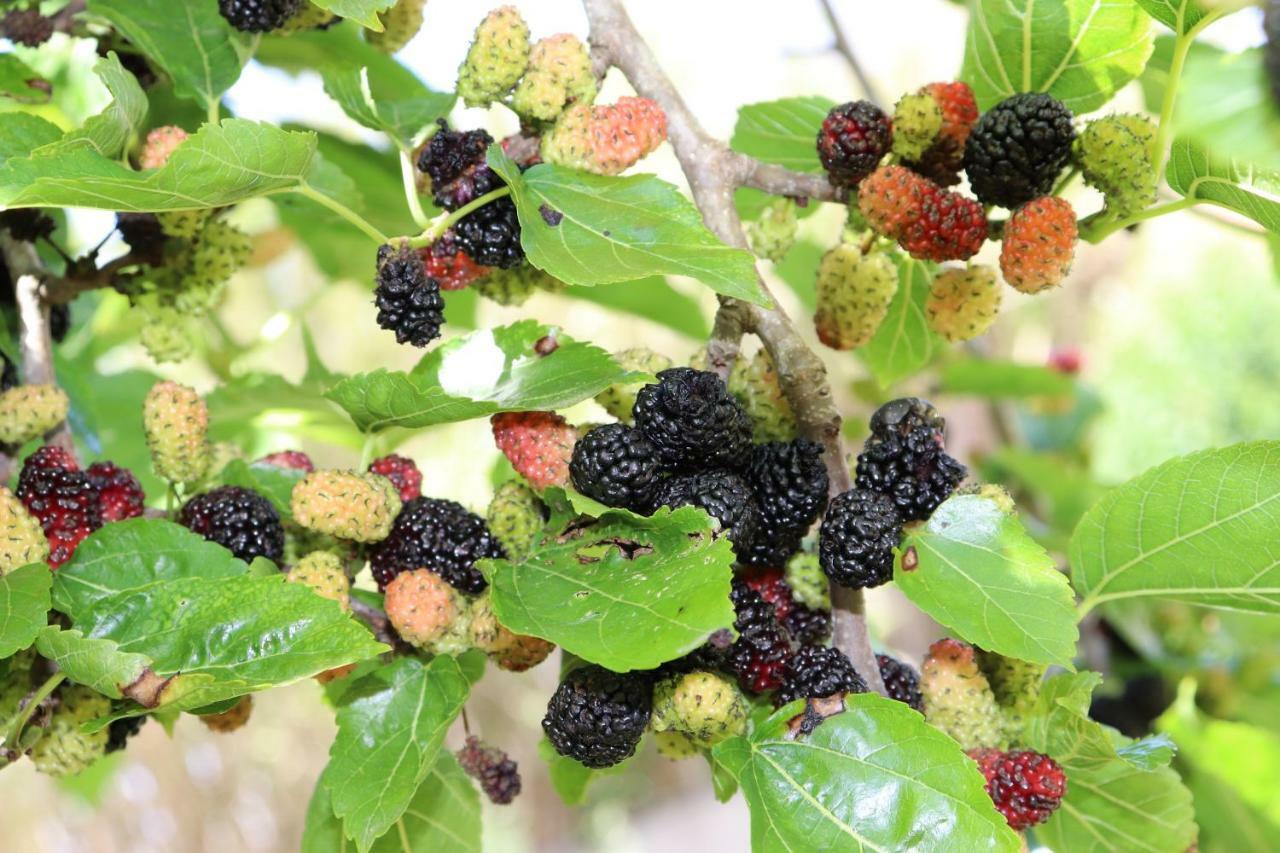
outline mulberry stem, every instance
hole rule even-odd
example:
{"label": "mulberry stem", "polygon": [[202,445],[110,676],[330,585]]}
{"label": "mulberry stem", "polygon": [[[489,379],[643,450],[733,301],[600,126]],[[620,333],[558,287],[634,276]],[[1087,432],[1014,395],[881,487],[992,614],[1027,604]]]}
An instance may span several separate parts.
{"label": "mulberry stem", "polygon": [[391,239],[358,214],[340,202],[315,189],[304,182],[293,191],[326,207],[360,230],[376,242],[383,245]]}
{"label": "mulberry stem", "polygon": [[402,151],[400,157],[404,190],[407,204],[412,218],[417,226],[425,231],[432,222],[423,209],[418,192],[414,166],[411,160],[409,152]]}
{"label": "mulberry stem", "polygon": [[481,207],[493,201],[511,195],[511,190],[509,186],[504,186],[476,198],[470,202],[445,216],[438,217],[434,222],[429,224],[420,236],[409,240],[409,245],[414,248],[422,248],[428,246],[436,241],[451,227],[463,218]]}
{"label": "mulberry stem", "polygon": [[57,672],[47,678],[36,691],[29,698],[26,705],[10,725],[9,729],[5,734],[5,747],[11,749],[15,748],[19,741],[24,728],[36,709],[66,678],[66,672]]}

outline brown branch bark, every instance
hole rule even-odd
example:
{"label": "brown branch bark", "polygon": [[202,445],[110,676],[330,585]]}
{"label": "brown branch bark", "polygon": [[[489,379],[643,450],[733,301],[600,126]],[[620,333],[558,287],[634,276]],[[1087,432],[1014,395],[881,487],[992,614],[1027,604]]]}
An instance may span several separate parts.
{"label": "brown branch bark", "polygon": [[[705,131],[630,20],[620,0],[583,0],[589,24],[593,58],[599,71],[616,66],[639,94],[655,101],[663,108],[668,120],[668,136],[707,227],[727,245],[747,249],[747,242],[734,202],[734,190],[743,185],[783,195],[832,200],[838,197],[823,177],[800,174],[760,162],[733,151]],[[723,376],[731,369],[743,333],[756,333],[772,358],[781,383],[804,434],[823,445],[833,493],[844,492],[851,484],[841,438],[841,418],[833,399],[824,364],[800,336],[789,317],[775,302],[768,308],[723,297],[707,352],[714,368]],[[832,598],[836,645],[847,654],[873,690],[885,692],[870,644],[861,591],[836,589]]]}
{"label": "brown branch bark", "polygon": [[[12,239],[7,233],[0,233],[0,247],[13,282],[19,325],[19,347],[22,363],[22,381],[26,384],[56,384],[48,304],[44,300],[43,266],[32,244]],[[65,421],[45,435],[46,443],[58,445],[69,451],[74,450],[69,428]]]}

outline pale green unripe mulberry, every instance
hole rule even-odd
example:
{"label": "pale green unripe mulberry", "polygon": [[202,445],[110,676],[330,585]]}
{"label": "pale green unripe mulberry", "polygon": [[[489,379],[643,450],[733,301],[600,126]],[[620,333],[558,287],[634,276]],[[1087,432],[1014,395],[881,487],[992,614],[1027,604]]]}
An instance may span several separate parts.
{"label": "pale green unripe mulberry", "polygon": [[426,0],[397,0],[394,6],[378,16],[384,28],[382,32],[365,29],[364,36],[366,41],[384,53],[393,54],[399,51],[411,41],[421,28],[424,18],[424,8]]}
{"label": "pale green unripe mulberry", "polygon": [[543,662],[555,648],[553,644],[541,638],[514,633],[501,624],[493,610],[490,590],[486,590],[473,601],[467,614],[466,632],[469,645],[484,652],[502,669],[515,672],[523,672]]}
{"label": "pale green unripe mulberry", "polygon": [[195,483],[206,473],[211,457],[207,436],[208,424],[208,412],[205,403],[193,389],[170,381],[155,384],[145,399],[143,416],[144,428],[154,467],[160,476],[171,483]]}
{"label": "pale green unripe mulberry", "polygon": [[655,732],[677,731],[686,735],[695,744],[702,747],[711,746],[728,737],[745,732],[750,708],[736,682],[716,673],[696,671],[663,680],[655,686],[654,691],[651,725]]}
{"label": "pale green unripe mulberry", "polygon": [[21,385],[0,393],[0,443],[20,445],[43,435],[58,425],[66,418],[69,408],[69,399],[61,389],[51,384]]}
{"label": "pale green unripe mulberry", "polygon": [[486,519],[490,532],[498,539],[509,560],[516,562],[523,560],[536,540],[545,522],[543,504],[534,491],[519,480],[511,480],[502,484],[496,489],[487,511]]}
{"label": "pale green unripe mulberry", "polygon": [[800,551],[789,559],[785,568],[785,579],[795,599],[811,609],[827,611],[831,609],[829,582],[821,567],[818,555]]}
{"label": "pale green unripe mulberry", "polygon": [[654,743],[659,754],[671,760],[681,760],[697,756],[700,752],[699,748],[687,735],[682,732],[672,730],[654,733]]}
{"label": "pale green unripe mulberry", "polygon": [[39,521],[29,514],[26,508],[7,487],[0,486],[0,576],[29,564],[46,562],[51,551]]}
{"label": "pale green unripe mulberry", "polygon": [[193,353],[192,337],[187,317],[175,308],[161,305],[145,307],[143,312],[147,315],[139,334],[140,342],[151,358],[158,363],[171,363],[183,361]]}
{"label": "pale green unripe mulberry", "polygon": [[[619,421],[628,424],[632,424],[632,415],[637,393],[644,384],[637,382],[626,384],[619,383],[610,386],[596,395],[595,400],[612,416]],[[621,351],[613,354],[614,361],[625,370],[648,373],[654,375],[673,366],[671,359],[646,348],[640,347]]]}
{"label": "pale green unripe mulberry", "polygon": [[796,204],[792,199],[783,197],[776,199],[762,210],[758,218],[747,224],[746,229],[752,251],[758,256],[776,262],[781,261],[794,243],[798,228],[798,220]]}
{"label": "pale green unripe mulberry", "polygon": [[1104,194],[1107,208],[1118,216],[1125,217],[1143,210],[1156,200],[1157,179],[1152,159],[1152,148],[1156,132],[1154,124],[1144,116],[1123,114],[1103,117],[1089,123],[1076,139],[1073,152],[1086,182]]}
{"label": "pale green unripe mulberry", "polygon": [[919,160],[938,137],[943,125],[943,116],[941,108],[933,96],[926,91],[903,95],[896,104],[893,119],[893,137],[892,150],[895,155],[909,161]]}
{"label": "pale green unripe mulberry", "polygon": [[59,702],[42,737],[36,742],[31,751],[32,760],[39,771],[52,776],[70,776],[82,771],[105,753],[109,733],[106,726],[90,734],[82,729],[83,724],[111,713],[111,704],[108,698],[83,685],[66,685],[60,690]]}
{"label": "pale green unripe mulberry", "polygon": [[338,602],[345,613],[350,611],[350,580],[346,573],[343,562],[336,554],[326,551],[318,551],[307,555],[297,562],[288,573],[287,578],[289,582],[304,584],[322,597]]}
{"label": "pale green unripe mulberry", "polygon": [[188,239],[194,238],[198,234],[210,215],[210,211],[206,209],[163,211],[157,212],[156,216],[165,234],[172,237]]}
{"label": "pale green unripe mulberry", "polygon": [[225,282],[247,262],[252,252],[252,242],[248,235],[222,220],[214,218],[205,225],[193,247],[190,260],[189,284],[199,287],[214,288]]}
{"label": "pale green unripe mulberry", "polygon": [[483,107],[503,98],[524,74],[530,59],[529,28],[514,6],[502,6],[489,12],[477,27],[472,44],[458,72],[457,93],[469,107]]}
{"label": "pale green unripe mulberry", "polygon": [[767,350],[761,348],[751,359],[739,357],[735,362],[728,381],[728,390],[740,403],[751,419],[754,442],[789,441],[798,435],[798,426],[792,407],[784,392],[772,359]]}
{"label": "pale green unripe mulberry", "polygon": [[310,530],[355,542],[376,542],[386,538],[401,507],[401,499],[388,479],[379,475],[348,471],[322,470],[309,473],[294,486],[291,497],[291,512],[296,523]]}
{"label": "pale green unripe mulberry", "polygon": [[304,0],[298,10],[286,21],[284,25],[273,31],[271,35],[285,36],[315,29],[325,26],[338,19],[333,12],[318,6],[308,0]]}
{"label": "pale green unripe mulberry", "polygon": [[530,296],[539,291],[554,293],[563,290],[566,286],[563,282],[531,264],[525,263],[510,269],[496,268],[472,285],[473,289],[489,300],[505,306],[517,306],[523,304]]}
{"label": "pale green unripe mulberry", "polygon": [[1010,739],[1016,742],[1022,735],[1027,720],[1037,703],[1043,678],[1047,669],[1046,665],[1004,656],[993,652],[977,650],[977,662],[990,683],[993,693],[1004,714],[1006,730]]}
{"label": "pale green unripe mulberry", "polygon": [[1008,746],[1004,718],[987,678],[978,666],[974,648],[967,643],[949,638],[933,643],[922,666],[920,686],[924,701],[924,714],[930,723],[955,739],[964,750],[989,747],[1003,749]]}
{"label": "pale green unripe mulberry", "polygon": [[534,45],[529,56],[528,67],[513,94],[512,107],[519,115],[542,121],[553,121],[572,103],[592,103],[599,89],[587,46],[575,36],[563,33],[541,39]]}
{"label": "pale green unripe mulberry", "polygon": [[857,245],[843,243],[826,252],[819,266],[816,283],[816,308],[814,320],[818,337],[825,345],[838,350],[848,350],[867,344],[886,316],[898,285],[898,274],[896,266],[888,255],[876,251],[864,256]]}
{"label": "pale green unripe mulberry", "polygon": [[967,341],[982,335],[994,322],[1000,309],[1002,289],[994,270],[986,266],[973,266],[965,268],[951,268],[943,270],[934,278],[926,304],[926,320],[930,328],[949,342]]}

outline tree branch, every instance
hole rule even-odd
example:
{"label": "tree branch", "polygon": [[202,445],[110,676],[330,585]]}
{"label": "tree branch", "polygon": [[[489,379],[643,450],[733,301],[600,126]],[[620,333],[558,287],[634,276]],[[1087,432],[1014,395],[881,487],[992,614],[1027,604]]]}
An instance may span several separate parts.
{"label": "tree branch", "polygon": [[[593,57],[603,71],[611,64],[622,72],[640,95],[654,100],[664,109],[668,123],[668,136],[707,227],[726,244],[747,250],[748,245],[734,202],[734,190],[744,185],[782,194],[832,200],[838,197],[822,176],[804,175],[761,163],[731,150],[704,130],[631,22],[620,0],[583,0],[590,28]],[[743,333],[755,332],[769,352],[803,434],[823,444],[833,494],[850,488],[850,477],[841,439],[841,422],[821,359],[811,350],[761,280],[761,287],[773,303],[768,308],[723,297],[707,352],[714,368],[724,376],[732,366]],[[836,590],[833,600],[836,645],[848,655],[870,686],[882,694],[884,690],[870,645],[861,593],[857,590]]]}
{"label": "tree branch", "polygon": [[[44,273],[43,265],[31,243],[15,240],[5,232],[0,232],[0,247],[13,282],[19,325],[19,346],[22,363],[22,379],[25,384],[56,384],[53,360],[53,346],[49,318],[49,310],[44,298],[42,277]],[[58,445],[69,451],[74,451],[69,429],[65,421],[45,435],[46,443]]]}
{"label": "tree branch", "polygon": [[832,31],[835,43],[834,47],[849,66],[868,100],[874,103],[882,105],[875,87],[872,83],[846,36],[830,0],[820,0],[820,4]]}

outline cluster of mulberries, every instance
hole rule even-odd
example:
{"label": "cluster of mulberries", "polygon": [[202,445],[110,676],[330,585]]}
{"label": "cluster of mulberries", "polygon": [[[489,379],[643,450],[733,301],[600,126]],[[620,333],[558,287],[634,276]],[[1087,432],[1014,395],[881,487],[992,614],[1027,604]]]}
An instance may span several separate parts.
{"label": "cluster of mulberries", "polygon": [[822,569],[833,582],[858,589],[882,585],[893,577],[894,555],[905,522],[924,520],[954,491],[966,474],[966,468],[946,453],[943,442],[945,421],[930,404],[915,398],[902,398],[883,405],[871,418],[869,435],[857,460],[855,487],[832,500],[820,529],[819,552]]}
{"label": "cluster of mulberries", "polygon": [[[1015,94],[980,114],[972,90],[964,83],[934,83],[901,97],[891,116],[865,100],[839,105],[829,112],[817,136],[817,152],[832,184],[851,195],[851,224],[842,244],[827,254],[818,272],[815,324],[820,340],[836,349],[849,349],[868,343],[883,320],[897,288],[896,274],[875,238],[891,240],[912,257],[933,262],[969,261],[990,238],[1000,240],[999,272],[1011,287],[1030,295],[1059,285],[1070,272],[1079,231],[1073,206],[1055,194],[1064,171],[1072,165],[1105,197],[1107,213],[1118,218],[1132,215],[1153,203],[1157,182],[1153,162],[1154,124],[1142,115],[1112,115],[1093,120],[1078,131],[1070,109],[1045,92]],[[995,320],[1001,304],[1001,287],[994,267],[968,265],[943,269],[935,275],[925,311],[930,328],[950,342],[965,341],[983,334]],[[992,224],[987,215],[991,206],[1008,209],[1009,218]],[[965,176],[974,198],[949,189]],[[771,243],[761,242],[761,250],[776,260],[780,253]]]}

